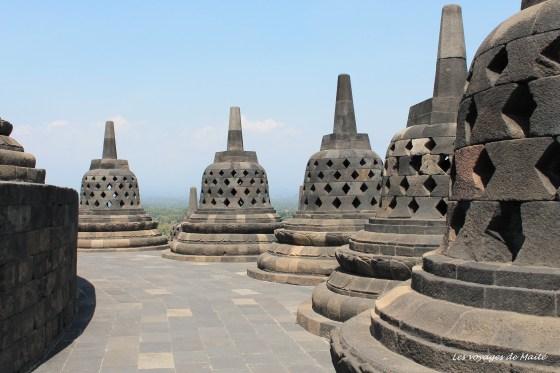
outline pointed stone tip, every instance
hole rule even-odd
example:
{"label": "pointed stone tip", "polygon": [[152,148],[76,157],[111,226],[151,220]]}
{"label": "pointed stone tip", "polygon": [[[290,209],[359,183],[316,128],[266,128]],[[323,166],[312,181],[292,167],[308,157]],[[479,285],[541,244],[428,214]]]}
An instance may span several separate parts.
{"label": "pointed stone tip", "polygon": [[103,148],[103,152],[102,159],[117,159],[116,143],[114,125],[114,121],[106,121],[105,126],[104,143]]}
{"label": "pointed stone tip", "polygon": [[345,74],[338,75],[334,123],[334,133],[339,134],[356,134],[357,132],[354,109],[351,84],[350,75]]}
{"label": "pointed stone tip", "polygon": [[438,59],[447,58],[466,58],[466,52],[464,32],[462,16],[462,10],[460,6],[455,4],[444,5],[442,12],[440,28],[438,54]]}
{"label": "pointed stone tip", "polygon": [[229,120],[228,140],[227,149],[229,151],[243,151],[243,139],[242,132],[241,119],[240,108],[235,106],[230,107]]}

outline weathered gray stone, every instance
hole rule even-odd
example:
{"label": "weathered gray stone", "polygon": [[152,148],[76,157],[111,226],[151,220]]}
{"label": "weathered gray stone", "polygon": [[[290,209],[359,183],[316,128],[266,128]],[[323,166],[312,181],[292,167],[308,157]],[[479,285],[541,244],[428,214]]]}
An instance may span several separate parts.
{"label": "weathered gray stone", "polygon": [[105,126],[105,130],[102,159],[92,160],[90,169],[83,177],[81,186],[78,243],[78,250],[97,251],[127,251],[160,250],[167,248],[167,238],[161,235],[157,228],[157,222],[152,221],[151,217],[141,207],[139,186],[136,176],[129,168],[128,161],[118,159],[117,155],[114,126],[114,122],[108,121]]}

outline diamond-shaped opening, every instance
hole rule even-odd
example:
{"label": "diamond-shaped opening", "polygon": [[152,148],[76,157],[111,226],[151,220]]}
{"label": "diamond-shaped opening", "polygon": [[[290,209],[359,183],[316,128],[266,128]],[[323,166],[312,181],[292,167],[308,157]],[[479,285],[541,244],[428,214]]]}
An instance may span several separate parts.
{"label": "diamond-shaped opening", "polygon": [[332,190],[332,186],[331,188],[330,184],[326,184],[324,188],[324,190],[328,193],[330,193]]}
{"label": "diamond-shaped opening", "polygon": [[359,177],[359,173],[355,170],[354,170],[351,175],[351,176],[353,179],[357,179]]}
{"label": "diamond-shaped opening", "polygon": [[118,197],[118,193],[116,192],[115,191],[112,195],[112,196],[114,199]]}
{"label": "diamond-shaped opening", "polygon": [[410,151],[413,147],[413,145],[412,140],[409,140],[405,147],[406,149]]}
{"label": "diamond-shaped opening", "polygon": [[431,193],[437,186],[437,184],[434,179],[431,176],[427,178],[423,184],[426,189],[427,190]]}
{"label": "diamond-shaped opening", "polygon": [[125,203],[122,199],[119,204],[121,207],[122,208],[125,204]]}
{"label": "diamond-shaped opening", "polygon": [[347,159],[345,159],[342,164],[343,164],[345,168],[348,168],[350,165],[351,164],[349,160]]}
{"label": "diamond-shaped opening", "polygon": [[254,205],[258,202],[257,201],[254,197],[251,201],[251,204]]}
{"label": "diamond-shaped opening", "polygon": [[218,185],[216,184],[218,183],[216,179],[213,179],[212,182],[214,185]]}
{"label": "diamond-shaped opening", "polygon": [[102,181],[106,181],[106,177],[104,175],[102,178]]}
{"label": "diamond-shaped opening", "polygon": [[346,183],[345,183],[342,188],[343,192],[346,194],[348,194],[349,190],[350,192],[351,187]]}
{"label": "diamond-shaped opening", "polygon": [[208,179],[205,179],[204,181],[204,185],[205,183],[207,186],[208,182]]}
{"label": "diamond-shaped opening", "polygon": [[317,207],[321,207],[323,203],[322,202],[320,198],[318,198],[315,200],[315,204]]}
{"label": "diamond-shaped opening", "polygon": [[415,155],[417,156],[412,156],[410,160],[410,166],[418,173],[421,167],[422,161],[422,156],[420,155]]}
{"label": "diamond-shaped opening", "polygon": [[337,170],[333,175],[337,181],[341,176],[342,176],[340,172]]}
{"label": "diamond-shaped opening", "polygon": [[319,164],[319,163],[317,160],[313,163],[316,168]]}
{"label": "diamond-shaped opening", "polygon": [[324,175],[322,171],[320,171],[317,175],[319,179],[323,179],[325,175]]}
{"label": "diamond-shaped opening", "polygon": [[94,186],[98,189],[101,187],[99,183],[98,183]]}
{"label": "diamond-shaped opening", "polygon": [[474,99],[472,99],[468,108],[468,109],[463,125],[465,137],[465,143],[469,143],[478,115],[478,113],[476,105]]}
{"label": "diamond-shaped opening", "polygon": [[446,173],[448,173],[451,168],[452,163],[449,155],[440,154],[439,157],[438,166]]}
{"label": "diamond-shaped opening", "polygon": [[558,37],[547,46],[541,53],[543,56],[555,62],[556,63],[560,64],[560,37]]}
{"label": "diamond-shaped opening", "polygon": [[339,198],[335,198],[332,203],[334,207],[338,209],[342,204],[342,203]]}
{"label": "diamond-shaped opening", "polygon": [[94,192],[90,192],[90,197],[94,197]]}
{"label": "diamond-shaped opening", "polygon": [[105,198],[106,197],[106,193],[104,192],[102,192],[101,195],[102,198]]}
{"label": "diamond-shaped opening", "polygon": [[366,192],[368,189],[368,185],[367,187],[366,183],[362,183],[361,187],[360,185],[360,189],[362,192]]}
{"label": "diamond-shaped opening", "polygon": [[417,212],[420,206],[418,204],[414,198],[413,198],[409,204],[408,205],[408,206],[410,210],[413,214]]}
{"label": "diamond-shaped opening", "polygon": [[307,197],[304,201],[304,205],[308,205],[308,202],[309,204]]}
{"label": "diamond-shaped opening", "polygon": [[238,193],[236,189],[234,188],[232,188],[231,193],[234,197],[237,193]]}
{"label": "diamond-shaped opening", "polygon": [[243,184],[243,180],[242,179],[238,179],[237,182],[238,185],[242,185]]}
{"label": "diamond-shaped opening", "polygon": [[372,177],[376,174],[372,171],[374,170],[370,170],[368,173],[368,177],[370,178],[374,178]]}
{"label": "diamond-shaped opening", "polygon": [[229,185],[230,183],[229,179],[225,179],[224,182],[225,185]]}
{"label": "diamond-shaped opening", "polygon": [[216,205],[216,203],[217,203],[215,199],[212,199],[211,202],[212,205]]}
{"label": "diamond-shaped opening", "polygon": [[544,177],[544,182],[548,181],[550,183],[550,187],[556,189],[560,188],[560,144],[557,142],[553,142],[545,151],[535,166],[535,167]]}
{"label": "diamond-shaped opening", "polygon": [[508,54],[506,48],[507,47],[503,47],[493,58],[487,67],[486,72],[487,72],[487,76],[491,84],[495,84],[498,79],[503,72],[506,68],[508,64]]}
{"label": "diamond-shaped opening", "polygon": [[89,201],[86,200],[85,204],[89,206]]}
{"label": "diamond-shaped opening", "polygon": [[358,208],[361,204],[361,202],[358,197],[355,197],[352,202],[352,205],[355,207],[353,208]]}
{"label": "diamond-shaped opening", "polygon": [[222,170],[220,170],[219,173],[220,176],[223,176],[224,175],[224,171]]}
{"label": "diamond-shaped opening", "polygon": [[113,204],[112,203],[111,201],[107,201],[106,203],[106,207],[109,208],[111,208]]}
{"label": "diamond-shaped opening", "polygon": [[229,199],[226,198],[224,201],[224,204],[226,207],[230,205],[231,201],[230,203]]}
{"label": "diamond-shaped opening", "polygon": [[487,153],[486,149],[483,149],[479,156],[473,169],[473,177],[478,187],[485,188],[488,184],[495,171],[495,167]]}
{"label": "diamond-shaped opening", "polygon": [[123,176],[123,181],[127,181],[128,180],[126,176],[124,178]]}
{"label": "diamond-shaped opening", "polygon": [[406,177],[404,177],[402,181],[400,183],[401,191],[402,189],[403,193],[407,191],[409,189],[410,185]]}
{"label": "diamond-shaped opening", "polygon": [[259,171],[257,170],[255,170],[255,176],[259,175]]}
{"label": "diamond-shaped opening", "polygon": [[235,170],[232,170],[231,173],[232,177],[236,177],[234,176],[238,174],[237,173]]}
{"label": "diamond-shaped opening", "polygon": [[246,170],[244,170],[243,173],[244,176],[246,176],[250,173]]}
{"label": "diamond-shaped opening", "polygon": [[390,149],[390,150],[392,153],[395,149],[395,143],[392,143],[389,149]]}
{"label": "diamond-shaped opening", "polygon": [[130,201],[130,205],[133,206],[134,205],[134,201]]}
{"label": "diamond-shaped opening", "polygon": [[391,178],[387,178],[385,184],[386,188],[389,189],[390,189],[391,186],[390,179]]}
{"label": "diamond-shaped opening", "polygon": [[257,188],[256,193],[257,195],[261,193],[261,190]]}
{"label": "diamond-shaped opening", "polygon": [[213,171],[210,171],[209,174],[210,175],[212,176],[213,175]]}
{"label": "diamond-shaped opening", "polygon": [[117,181],[117,177],[115,175],[112,179],[113,181]]}
{"label": "diamond-shaped opening", "polygon": [[99,201],[96,200],[94,203],[94,204],[97,208],[100,204]]}
{"label": "diamond-shaped opening", "polygon": [[95,181],[96,180],[94,175],[91,179],[91,180]]}
{"label": "diamond-shaped opening", "polygon": [[438,202],[438,203],[435,207],[442,216],[445,216],[447,212],[448,207],[446,202],[443,199]]}
{"label": "diamond-shaped opening", "polygon": [[363,158],[362,158],[359,163],[362,167],[363,166],[368,162]]}
{"label": "diamond-shaped opening", "polygon": [[382,189],[382,185],[381,182],[379,182],[376,187],[376,190],[379,191]]}
{"label": "diamond-shaped opening", "polygon": [[374,197],[373,196],[370,202],[371,206],[373,206],[377,205],[378,202],[376,198]]}
{"label": "diamond-shaped opening", "polygon": [[530,119],[536,107],[536,103],[533,99],[527,84],[521,84],[512,92],[502,110],[502,117],[504,121],[509,128],[514,137],[519,138],[528,136],[529,134]]}
{"label": "diamond-shaped opening", "polygon": [[326,164],[329,168],[333,166],[334,162],[333,164],[332,160],[329,159],[326,163]]}
{"label": "diamond-shaped opening", "polygon": [[90,184],[86,184],[86,188],[90,188]]}
{"label": "diamond-shaped opening", "polygon": [[432,150],[435,148],[436,144],[433,138],[429,138],[429,140],[424,144],[425,148],[426,148],[431,151]]}
{"label": "diamond-shaped opening", "polygon": [[266,198],[263,198],[262,201],[263,204],[266,204],[267,202]]}
{"label": "diamond-shaped opening", "polygon": [[202,204],[206,204],[206,200],[204,199],[202,199]]}
{"label": "diamond-shaped opening", "polygon": [[217,193],[220,195],[221,195],[225,192],[221,189],[222,188],[218,189]]}
{"label": "diamond-shaped opening", "polygon": [[245,196],[246,195],[250,194],[250,191],[247,187],[244,191]]}
{"label": "diamond-shaped opening", "polygon": [[316,189],[315,185],[313,183],[310,188],[311,191],[315,191]]}
{"label": "diamond-shaped opening", "polygon": [[107,185],[107,190],[110,191],[112,190],[112,185],[110,184]]}
{"label": "diamond-shaped opening", "polygon": [[238,200],[238,204],[241,208],[244,204],[244,201],[241,199]]}
{"label": "diamond-shaped opening", "polygon": [[390,209],[394,209],[397,205],[397,201],[395,197],[394,196],[388,206]]}
{"label": "diamond-shaped opening", "polygon": [[448,237],[450,241],[454,241],[465,224],[467,212],[470,207],[470,201],[460,201],[455,207],[452,211],[452,213],[449,219],[449,224],[450,228]]}
{"label": "diamond-shaped opening", "polygon": [[521,219],[520,204],[519,202],[500,202],[500,212],[493,217],[490,222],[485,231],[485,234],[505,244],[512,255],[512,261],[516,261],[515,260],[525,240]]}
{"label": "diamond-shaped opening", "polygon": [[126,191],[124,195],[126,199],[127,198],[129,197],[129,193],[127,192]]}
{"label": "diamond-shaped opening", "polygon": [[250,182],[251,185],[255,184],[255,180],[253,179],[251,179]]}

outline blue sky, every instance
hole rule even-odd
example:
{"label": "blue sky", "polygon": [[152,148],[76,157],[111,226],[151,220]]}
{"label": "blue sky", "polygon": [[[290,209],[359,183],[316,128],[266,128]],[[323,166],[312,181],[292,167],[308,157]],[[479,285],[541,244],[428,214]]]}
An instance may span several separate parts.
{"label": "blue sky", "polygon": [[[139,180],[143,196],[187,198],[188,186],[199,186],[202,171],[213,160],[214,152],[225,148],[229,106],[240,106],[243,114],[246,150],[256,150],[261,163],[268,171],[272,198],[296,196],[308,157],[319,149],[321,137],[332,131],[336,78],[339,73],[351,74],[358,130],[369,134],[374,150],[383,157],[391,136],[405,125],[409,106],[432,96],[441,7],[447,2],[438,0],[256,1],[176,1],[12,1],[3,3],[1,29],[3,57],[0,62],[2,117],[16,125],[13,135],[30,152],[37,156],[39,167],[47,169],[47,183],[77,188],[92,158],[100,158],[103,139],[103,122],[108,119],[116,120],[119,158],[128,159]],[[521,1],[503,0],[463,0],[462,4],[469,63],[478,45],[497,24],[518,11]]]}

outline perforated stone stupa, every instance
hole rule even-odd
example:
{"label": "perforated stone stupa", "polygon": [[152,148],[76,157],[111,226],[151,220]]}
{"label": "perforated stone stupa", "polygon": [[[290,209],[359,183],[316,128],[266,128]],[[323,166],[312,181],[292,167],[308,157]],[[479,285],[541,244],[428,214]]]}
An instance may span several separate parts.
{"label": "perforated stone stupa", "polygon": [[265,251],[274,240],[274,230],[281,226],[280,219],[271,205],[266,171],[258,162],[256,153],[252,151],[244,151],[240,109],[233,106],[230,111],[227,151],[216,153],[214,162],[205,169],[202,178],[199,207],[181,224],[179,232],[171,243],[171,251],[164,252],[163,256],[172,259],[194,261],[222,261],[226,262],[255,261],[258,255]]}
{"label": "perforated stone stupa", "polygon": [[350,244],[337,249],[336,254],[340,267],[332,273],[326,283],[319,284],[313,292],[312,300],[303,304],[298,310],[298,322],[308,330],[316,334],[326,336],[334,327],[374,305],[375,300],[379,295],[410,278],[412,267],[420,262],[422,254],[439,247],[443,239],[450,186],[450,175],[456,128],[456,119],[459,103],[463,93],[467,72],[461,10],[458,5],[443,7],[434,93],[432,98],[411,107],[407,127],[395,135],[390,143],[384,168],[381,204],[376,216],[370,219],[365,228],[350,239]]}
{"label": "perforated stone stupa", "polygon": [[368,218],[374,215],[377,210],[382,187],[382,160],[371,149],[368,134],[357,133],[350,79],[349,75],[339,75],[338,81],[333,133],[323,137],[320,151],[311,156],[306,168],[303,186],[300,191],[299,208],[294,217],[284,221],[284,227],[275,231],[278,243],[273,245],[269,251],[259,257],[258,268],[248,269],[249,276],[262,280],[302,285],[313,285],[325,281],[327,277],[338,265],[334,256],[336,247],[347,243],[350,236],[363,228]]}
{"label": "perforated stone stupa", "polygon": [[[447,372],[560,372],[560,251],[557,246],[560,235],[560,121],[560,103],[558,96],[560,85],[560,0],[523,2],[523,10],[498,26],[480,46],[471,67],[468,86],[459,110],[451,201],[448,214],[446,238],[441,250],[423,256],[423,265],[414,267],[411,285],[398,286],[378,299],[374,310],[365,312],[347,322],[332,334],[332,354],[338,371]],[[478,355],[480,359],[468,357]]]}
{"label": "perforated stone stupa", "polygon": [[56,344],[62,333],[71,323],[75,313],[77,292],[76,257],[78,211],[78,197],[74,190],[45,184],[45,170],[35,168],[36,158],[25,150],[11,135],[14,126],[7,121],[0,119],[0,349],[0,372],[30,372],[52,346]]}
{"label": "perforated stone stupa", "polygon": [[158,224],[145,212],[141,205],[138,181],[135,175],[130,169],[127,160],[118,159],[115,139],[114,122],[108,121],[105,126],[105,133],[102,159],[91,160],[90,170],[82,177],[79,222],[78,249],[90,251],[127,251],[160,250],[167,248],[167,238],[161,235],[157,228]]}

